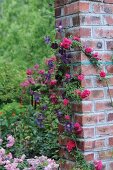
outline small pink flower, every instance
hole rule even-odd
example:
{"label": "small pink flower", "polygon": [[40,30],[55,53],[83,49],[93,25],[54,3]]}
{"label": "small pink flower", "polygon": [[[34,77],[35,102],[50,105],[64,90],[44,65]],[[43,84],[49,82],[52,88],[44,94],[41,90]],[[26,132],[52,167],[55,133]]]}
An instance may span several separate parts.
{"label": "small pink flower", "polygon": [[97,53],[99,52],[97,52],[92,55],[94,56],[92,57],[97,58],[99,54]]}
{"label": "small pink flower", "polygon": [[65,78],[68,79],[72,78],[71,77],[71,75],[69,74],[65,74]]}
{"label": "small pink flower", "polygon": [[75,133],[78,134],[80,134],[82,132],[82,128],[80,124],[78,122],[74,124]]}
{"label": "small pink flower", "polygon": [[30,84],[28,80],[26,80],[19,85],[23,87],[28,87]]}
{"label": "small pink flower", "polygon": [[71,140],[70,141],[69,140],[66,146],[66,147],[68,151],[69,152],[70,152],[77,146],[75,141]]}
{"label": "small pink flower", "polygon": [[78,122],[74,124],[74,128],[77,129],[79,129],[81,126]]}
{"label": "small pink flower", "polygon": [[54,69],[50,69],[49,71],[48,69],[48,73],[53,74],[55,70]]}
{"label": "small pink flower", "polygon": [[58,99],[56,95],[57,94],[51,94],[50,97],[51,101],[53,104],[57,104],[58,103]]}
{"label": "small pink flower", "polygon": [[34,64],[34,69],[36,69],[36,71],[39,67],[39,65],[37,63],[35,66]]}
{"label": "small pink flower", "polygon": [[35,82],[34,78],[29,78],[29,80],[28,80],[30,84],[34,85],[35,83]]}
{"label": "small pink flower", "polygon": [[95,170],[102,170],[103,166],[102,161],[100,160],[96,161],[94,161],[94,164]]}
{"label": "small pink flower", "polygon": [[72,44],[72,40],[68,39],[69,38],[64,38],[62,42],[61,41],[60,46],[66,49],[69,49]]}
{"label": "small pink flower", "polygon": [[100,72],[100,77],[103,78],[105,78],[106,77],[106,73],[103,71]]}
{"label": "small pink flower", "polygon": [[8,144],[7,142],[6,147],[10,148],[11,147],[14,145],[15,141],[14,137],[11,135],[10,134],[7,138]]}
{"label": "small pink flower", "polygon": [[51,87],[52,86],[56,85],[57,81],[58,80],[51,80],[50,83]]}
{"label": "small pink flower", "polygon": [[75,36],[74,35],[73,40],[74,40],[79,42],[80,40],[80,38]]}
{"label": "small pink flower", "polygon": [[63,102],[64,106],[67,106],[69,104],[69,100],[68,99],[64,99]]}
{"label": "small pink flower", "polygon": [[2,148],[0,150],[0,157],[5,155],[5,150],[6,149]]}
{"label": "small pink flower", "polygon": [[33,74],[33,70],[29,69],[27,69],[26,72],[27,75],[32,75]]}
{"label": "small pink flower", "polygon": [[85,48],[85,52],[88,53],[90,53],[94,50],[90,47],[86,47],[88,48]]}
{"label": "small pink flower", "polygon": [[97,52],[92,55],[94,59],[95,58],[97,60],[101,60],[101,58],[99,56],[98,52]]}
{"label": "small pink flower", "polygon": [[43,75],[45,72],[45,70],[39,70],[38,73]]}
{"label": "small pink flower", "polygon": [[79,81],[85,80],[84,79],[84,75],[83,74],[79,74],[81,75],[77,75],[79,76],[77,77]]}
{"label": "small pink flower", "polygon": [[70,120],[70,116],[69,115],[65,115],[65,119],[68,120]]}
{"label": "small pink flower", "polygon": [[89,96],[90,95],[90,91],[86,89],[86,91],[85,89],[82,93],[81,91],[80,97],[83,99]]}

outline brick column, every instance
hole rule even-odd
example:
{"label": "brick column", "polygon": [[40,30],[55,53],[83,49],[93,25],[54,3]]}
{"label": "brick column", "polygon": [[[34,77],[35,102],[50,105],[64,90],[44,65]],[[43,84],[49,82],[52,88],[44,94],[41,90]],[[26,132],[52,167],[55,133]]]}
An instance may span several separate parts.
{"label": "brick column", "polygon": [[[79,146],[82,150],[86,160],[89,161],[98,160],[98,159],[102,160],[105,165],[105,170],[113,170],[113,108],[110,100],[108,86],[97,79],[98,72],[90,63],[87,57],[79,51],[75,51],[73,54],[71,69],[76,69],[77,65],[75,64],[79,61],[81,63],[81,67],[82,73],[86,76],[85,80],[82,84],[85,88],[90,89],[91,93],[90,97],[82,101],[81,106],[73,105],[74,115],[75,115],[75,119],[83,125],[83,133],[80,139],[80,146]],[[55,7],[56,23],[59,23],[62,19],[62,23],[66,31],[66,36],[71,35],[79,36],[83,44],[87,46],[93,47],[95,51],[99,53],[102,59],[103,65],[103,69],[109,76],[109,83],[110,93],[113,98],[113,63],[111,59],[113,52],[112,47],[113,49],[113,0],[88,0],[90,1],[84,0],[56,0]],[[68,165],[63,169],[72,169],[70,167],[69,158],[68,160]]]}

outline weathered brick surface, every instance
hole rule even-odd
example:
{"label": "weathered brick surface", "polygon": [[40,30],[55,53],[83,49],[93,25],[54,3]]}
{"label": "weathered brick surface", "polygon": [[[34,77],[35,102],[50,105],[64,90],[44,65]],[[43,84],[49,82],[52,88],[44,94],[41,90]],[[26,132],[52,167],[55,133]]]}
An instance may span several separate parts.
{"label": "weathered brick surface", "polygon": [[[62,23],[66,31],[66,36],[74,35],[80,37],[83,45],[92,47],[95,51],[99,53],[103,63],[103,69],[109,76],[108,82],[109,86],[109,90],[106,82],[99,81],[97,77],[95,77],[99,75],[99,71],[91,65],[87,64],[76,66],[76,62],[87,62],[89,61],[87,57],[79,51],[75,49],[75,53],[73,53],[71,61],[72,65],[73,71],[76,71],[79,67],[85,76],[85,80],[81,83],[83,87],[90,90],[92,94],[88,98],[84,100],[79,104],[76,103],[72,104],[72,110],[74,117],[74,119],[78,121],[83,127],[83,132],[78,140],[78,147],[83,150],[84,156],[87,161],[92,161],[96,159],[102,159],[104,164],[104,170],[113,170],[113,161],[112,159],[113,153],[113,108],[111,105],[109,94],[110,93],[113,99],[113,64],[111,60],[113,49],[113,0],[68,0],[55,0],[56,23],[59,23],[62,19]],[[73,162],[68,161],[68,163],[61,164],[61,170],[72,170]],[[67,140],[59,138],[59,141],[61,145],[65,146]],[[59,130],[62,134],[63,130],[63,125],[59,125]]]}

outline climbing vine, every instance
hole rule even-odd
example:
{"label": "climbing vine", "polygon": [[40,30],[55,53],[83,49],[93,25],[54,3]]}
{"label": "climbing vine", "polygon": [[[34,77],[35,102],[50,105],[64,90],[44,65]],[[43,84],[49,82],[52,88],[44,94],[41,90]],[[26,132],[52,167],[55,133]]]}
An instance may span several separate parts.
{"label": "climbing vine", "polygon": [[[89,89],[84,89],[81,82],[85,80],[85,74],[81,70],[79,66],[75,71],[71,70],[71,66],[72,58],[70,51],[77,49],[87,56],[89,60],[93,67],[97,69],[99,73],[98,77],[100,81],[105,81],[107,85],[109,90],[108,82],[106,74],[102,68],[101,58],[97,52],[95,53],[92,48],[83,46],[79,37],[64,37],[59,40],[54,41],[56,42],[51,42],[50,38],[47,35],[45,41],[55,52],[55,56],[50,58],[46,59],[45,63],[46,65],[45,70],[40,70],[39,64],[35,64],[34,68],[26,70],[27,78],[21,85],[24,91],[26,91],[30,94],[31,98],[31,103],[34,109],[39,111],[34,114],[36,118],[39,128],[48,128],[47,121],[50,117],[51,114],[56,115],[60,123],[63,124],[63,131],[60,135],[63,140],[68,139],[66,145],[66,149],[68,153],[75,161],[77,166],[78,159],[82,161],[81,165],[88,170],[92,169],[101,170],[103,167],[101,160],[94,161],[94,164],[88,165],[85,161],[82,155],[78,146],[78,139],[81,135],[83,130],[82,125],[75,120],[72,113],[72,109],[73,103],[80,104],[82,100],[89,97],[91,93]],[[60,33],[62,33],[63,29],[60,23],[56,30]],[[42,109],[44,106],[44,114],[40,113],[40,108]],[[112,104],[112,99],[109,91],[110,98]],[[46,116],[47,111],[50,115]],[[75,62],[79,65],[81,62]],[[49,126],[50,126],[54,124],[51,122]]]}

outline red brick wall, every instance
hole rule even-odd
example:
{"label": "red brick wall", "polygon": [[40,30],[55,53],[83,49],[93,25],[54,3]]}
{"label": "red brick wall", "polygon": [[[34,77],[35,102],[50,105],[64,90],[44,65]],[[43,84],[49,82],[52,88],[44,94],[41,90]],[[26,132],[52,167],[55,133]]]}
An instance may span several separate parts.
{"label": "red brick wall", "polygon": [[[73,105],[73,107],[75,118],[78,122],[82,123],[83,127],[83,133],[79,141],[81,141],[80,146],[79,146],[84,152],[85,157],[87,161],[91,161],[101,159],[105,165],[105,170],[113,170],[113,111],[113,107],[111,107],[110,96],[109,98],[108,88],[106,83],[99,82],[97,78],[98,72],[93,66],[89,64],[89,61],[86,56],[77,51],[76,50],[73,54],[72,64],[71,68],[76,69],[76,61],[80,61],[82,63],[88,63],[81,65],[82,72],[86,75],[86,80],[81,84],[86,88],[90,89],[91,93],[90,97],[82,101],[81,106]],[[72,0],[56,0],[55,4],[55,8],[56,22],[57,23],[62,20],[62,24],[66,30],[66,36],[71,34],[72,35],[80,36],[81,40],[83,44],[94,48],[100,55],[102,59],[103,65],[103,69],[109,76],[109,86],[111,95],[113,98],[113,64],[111,60],[111,56],[113,55],[113,49],[112,51],[113,45],[113,0],[88,0],[90,1],[84,0],[85,1],[79,0],[75,0],[73,3]],[[63,168],[63,165],[61,170],[72,169],[67,161],[68,166]],[[65,156],[64,151],[61,151],[61,155]],[[61,144],[63,145],[62,141],[60,140]],[[70,159],[68,157],[68,162]]]}

